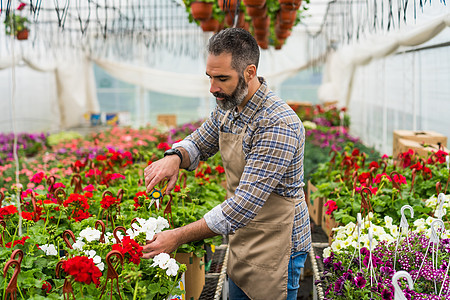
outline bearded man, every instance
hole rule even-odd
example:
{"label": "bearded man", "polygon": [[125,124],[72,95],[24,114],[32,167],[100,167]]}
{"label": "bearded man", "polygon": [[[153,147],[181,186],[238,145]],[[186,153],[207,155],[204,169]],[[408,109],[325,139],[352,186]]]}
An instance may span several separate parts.
{"label": "bearded man", "polygon": [[217,106],[208,119],[194,132],[165,153],[165,157],[146,167],[144,173],[148,193],[162,180],[169,179],[167,193],[175,187],[180,168],[194,171],[200,160],[205,160],[220,151],[227,179],[227,199],[207,213],[202,219],[182,227],[158,233],[144,248],[144,257],[149,258],[162,252],[171,253],[184,243],[203,239],[217,235],[229,235],[229,257],[227,269],[229,280],[229,299],[296,299],[299,286],[300,270],[304,265],[311,243],[309,216],[303,189],[303,161],[305,136],[303,124],[293,110],[269,89],[265,80],[257,75],[260,52],[256,41],[248,31],[237,28],[227,28],[213,35],[209,41],[206,74],[210,79],[210,91],[216,99]]}

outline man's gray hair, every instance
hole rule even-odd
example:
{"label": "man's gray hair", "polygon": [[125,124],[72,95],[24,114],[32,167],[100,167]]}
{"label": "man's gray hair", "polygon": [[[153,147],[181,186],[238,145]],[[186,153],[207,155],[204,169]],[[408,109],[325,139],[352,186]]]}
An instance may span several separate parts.
{"label": "man's gray hair", "polygon": [[217,56],[223,53],[231,53],[232,57],[232,60],[231,64],[232,68],[242,75],[247,66],[253,64],[258,68],[260,53],[258,44],[252,35],[244,29],[240,28],[226,28],[213,35],[210,39],[207,47],[208,53]]}

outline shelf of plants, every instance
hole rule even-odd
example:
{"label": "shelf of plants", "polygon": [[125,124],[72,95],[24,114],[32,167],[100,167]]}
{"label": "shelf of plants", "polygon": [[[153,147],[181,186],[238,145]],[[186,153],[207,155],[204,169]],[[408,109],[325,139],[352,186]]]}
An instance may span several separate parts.
{"label": "shelf of plants", "polygon": [[[368,155],[357,148],[346,146],[340,151],[333,150],[328,161],[319,165],[316,171],[311,176],[311,181],[317,189],[310,197],[316,201],[323,197],[324,209],[321,225],[324,231],[331,234],[332,242],[330,246],[316,251],[318,279],[316,283],[318,290],[323,290],[323,297],[319,294],[320,299],[395,299],[426,299],[450,299],[449,283],[450,247],[449,222],[446,210],[449,205],[450,196],[446,195],[449,182],[449,164],[448,153],[441,150],[430,152],[427,157],[419,157],[412,149],[394,158],[385,155],[377,159],[367,159]],[[402,280],[398,281],[398,277],[406,277]]]}

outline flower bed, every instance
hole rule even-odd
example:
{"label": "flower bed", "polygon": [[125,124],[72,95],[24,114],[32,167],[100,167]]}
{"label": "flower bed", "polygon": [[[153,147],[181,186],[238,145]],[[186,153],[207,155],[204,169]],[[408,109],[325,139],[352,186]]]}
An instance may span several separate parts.
{"label": "flower bed", "polygon": [[[163,196],[163,184],[147,195],[143,182],[143,169],[153,161],[163,157],[164,151],[169,147],[167,134],[151,128],[137,130],[115,127],[108,131],[70,140],[60,136],[59,141],[46,144],[46,152],[37,151],[31,159],[20,155],[19,186],[15,182],[15,165],[9,158],[0,170],[0,188],[3,196],[0,211],[0,231],[2,235],[0,253],[2,269],[7,263],[9,268],[5,274],[6,279],[0,280],[0,290],[4,297],[10,290],[7,286],[13,276],[13,266],[20,264],[20,273],[17,279],[17,293],[27,299],[60,299],[64,295],[79,299],[84,297],[99,299],[101,295],[113,293],[113,298],[119,298],[119,294],[126,299],[165,299],[170,295],[180,295],[179,283],[186,266],[178,263],[167,254],[162,254],[150,260],[142,259],[142,245],[156,233],[164,229],[178,227],[196,220],[224,199],[226,193],[222,185],[224,174],[220,162],[220,156],[216,156],[204,163],[194,172],[183,172],[171,196]],[[205,243],[219,245],[222,238],[218,237],[184,245],[177,252],[192,252],[199,256],[203,256]]]}

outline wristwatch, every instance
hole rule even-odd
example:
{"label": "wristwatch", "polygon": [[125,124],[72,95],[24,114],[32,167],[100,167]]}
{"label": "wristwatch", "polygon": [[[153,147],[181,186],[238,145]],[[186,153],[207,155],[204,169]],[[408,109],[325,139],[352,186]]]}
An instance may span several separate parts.
{"label": "wristwatch", "polygon": [[177,155],[180,159],[181,160],[180,163],[181,164],[183,160],[183,157],[181,151],[175,148],[167,150],[164,154],[164,157],[171,155]]}

